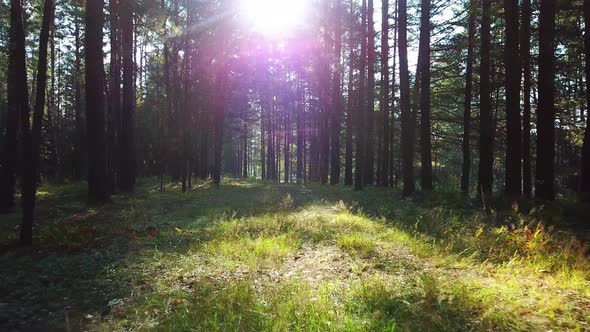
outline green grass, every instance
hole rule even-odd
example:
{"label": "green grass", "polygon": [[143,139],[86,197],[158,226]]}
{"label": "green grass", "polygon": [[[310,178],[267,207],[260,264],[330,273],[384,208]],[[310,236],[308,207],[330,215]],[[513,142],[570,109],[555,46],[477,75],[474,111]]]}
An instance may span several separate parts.
{"label": "green grass", "polygon": [[337,241],[338,247],[342,250],[349,252],[362,258],[369,258],[374,256],[377,254],[375,240],[367,235],[360,233],[354,233],[352,234],[346,234],[339,237]]}
{"label": "green grass", "polygon": [[0,329],[120,331],[134,330],[183,331],[438,331],[590,330],[590,267],[585,246],[563,227],[584,219],[583,210],[566,203],[534,208],[528,201],[515,206],[499,200],[491,202],[485,211],[474,201],[447,192],[403,201],[394,189],[370,188],[358,193],[344,187],[280,185],[251,181],[229,180],[218,190],[206,182],[199,182],[192,192],[182,194],[177,184],[169,184],[165,193],[158,192],[155,182],[144,180],[134,196],[115,195],[111,204],[95,209],[84,205],[84,184],[73,184],[42,187],[34,248],[16,248],[8,245],[16,240],[14,229],[19,215],[0,216],[0,243],[5,244],[0,257]]}

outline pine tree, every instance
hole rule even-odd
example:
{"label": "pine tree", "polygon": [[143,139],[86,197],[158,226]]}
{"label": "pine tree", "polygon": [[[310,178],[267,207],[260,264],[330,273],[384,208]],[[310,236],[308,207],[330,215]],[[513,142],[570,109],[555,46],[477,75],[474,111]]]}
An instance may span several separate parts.
{"label": "pine tree", "polygon": [[103,45],[102,46],[104,17],[102,0],[86,1],[86,12],[85,63],[86,97],[86,118],[88,146],[88,199],[90,203],[97,204],[105,203],[110,200],[110,193],[106,160],[105,120],[104,107],[105,103],[104,88]]}
{"label": "pine tree", "polygon": [[[582,202],[590,202],[590,116],[587,116],[586,121],[587,121],[585,131],[582,160],[582,174],[581,197]],[[584,19],[586,28],[584,38],[585,61],[586,91],[586,110],[590,109],[590,0],[584,0],[583,8],[584,10]]]}
{"label": "pine tree", "polygon": [[539,95],[537,113],[537,153],[535,183],[536,183],[536,197],[542,200],[553,200],[555,196],[555,130],[554,126],[555,120],[555,95],[554,81],[555,77],[555,53],[554,55],[556,3],[552,0],[540,0],[539,39],[539,62],[538,93]]}
{"label": "pine tree", "polygon": [[529,199],[532,195],[532,181],[531,158],[531,89],[532,85],[531,62],[531,23],[532,17],[531,0],[523,0],[522,5],[521,33],[522,37],[520,52],[522,64],[523,78],[523,100],[524,98],[522,119],[523,121],[523,128],[522,135],[523,141],[522,145],[523,163],[523,195]]}
{"label": "pine tree", "polygon": [[399,45],[400,79],[400,101],[402,128],[401,138],[402,160],[403,165],[402,169],[403,175],[403,192],[404,196],[410,196],[415,190],[413,161],[414,157],[414,116],[411,111],[410,104],[410,89],[408,63],[408,53],[407,48],[408,44],[407,33],[407,0],[399,0],[399,7],[398,12],[399,18],[398,25],[399,37],[398,41]]}
{"label": "pine tree", "polygon": [[480,122],[479,157],[480,161],[478,179],[478,194],[482,194],[486,195],[492,193],[493,177],[493,141],[494,143],[491,97],[490,56],[491,48],[491,8],[492,0],[482,0],[481,42],[480,79]]}
{"label": "pine tree", "polygon": [[134,1],[130,0],[122,0],[119,6],[120,12],[121,40],[122,54],[123,83],[120,131],[118,132],[120,152],[118,164],[120,165],[120,169],[118,181],[118,185],[121,190],[125,192],[133,192],[135,187],[136,167],[134,136],[134,114],[135,110],[134,75],[133,33],[133,11]]}
{"label": "pine tree", "polygon": [[506,153],[506,179],[505,190],[506,194],[512,197],[518,197],[522,195],[522,138],[520,100],[521,67],[519,51],[519,11],[518,0],[504,0],[504,12],[506,24],[505,34],[506,40],[504,52],[506,69],[506,102],[507,124]]}
{"label": "pine tree", "polygon": [[420,108],[421,130],[420,147],[421,145],[421,180],[422,190],[429,191],[433,190],[432,167],[432,154],[431,131],[431,86],[431,74],[430,67],[431,59],[430,32],[430,10],[431,4],[430,0],[422,0],[421,5],[420,49],[420,55],[421,61],[418,69],[420,72]]}
{"label": "pine tree", "polygon": [[469,194],[471,165],[471,117],[473,93],[473,72],[474,54],[475,40],[476,18],[476,0],[470,0],[468,9],[469,13],[468,26],[468,49],[466,69],[465,96],[465,104],[463,122],[463,128],[464,128],[462,145],[463,153],[463,159],[461,183],[461,191],[465,194]]}
{"label": "pine tree", "polygon": [[389,186],[390,159],[390,112],[390,97],[389,48],[389,0],[382,0],[382,4],[381,9],[382,13],[381,40],[381,70],[380,103],[380,109],[383,118],[382,137],[382,143],[380,154],[380,160],[381,162],[378,183],[384,186]]}

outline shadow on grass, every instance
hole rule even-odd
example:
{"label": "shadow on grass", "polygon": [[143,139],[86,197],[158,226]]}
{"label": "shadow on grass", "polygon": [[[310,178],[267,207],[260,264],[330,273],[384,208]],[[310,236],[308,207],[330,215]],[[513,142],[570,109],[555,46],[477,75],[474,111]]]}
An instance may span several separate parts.
{"label": "shadow on grass", "polygon": [[[0,328],[9,329],[77,330],[91,321],[118,315],[117,304],[130,298],[135,287],[152,287],[143,284],[139,261],[153,259],[153,269],[166,268],[157,262],[160,255],[186,255],[193,247],[209,243],[220,234],[208,230],[220,221],[259,216],[317,206],[333,206],[342,203],[355,212],[391,221],[408,232],[438,239],[441,247],[456,253],[463,252],[474,244],[459,238],[473,238],[473,229],[464,227],[465,220],[478,219],[472,224],[477,227],[486,220],[473,202],[451,195],[430,199],[402,200],[395,190],[380,188],[369,188],[361,193],[342,186],[331,187],[312,184],[303,186],[233,180],[227,180],[220,189],[214,189],[209,182],[198,182],[192,192],[182,193],[177,185],[169,185],[166,192],[160,194],[154,181],[145,180],[133,196],[115,196],[112,203],[99,208],[87,208],[84,203],[83,186],[49,187],[40,198],[36,247],[29,249],[6,249],[0,253]],[[467,295],[464,300],[451,300],[438,290],[436,282],[425,277],[413,283],[413,287],[398,287],[390,283],[357,284],[349,297],[342,297],[343,291],[326,283],[319,294],[304,284],[294,282],[277,289],[256,291],[254,280],[245,280],[235,285],[216,285],[214,281],[199,279],[189,286],[196,291],[180,291],[176,294],[163,296],[154,291],[141,305],[148,306],[136,313],[165,310],[167,319],[156,323],[172,330],[198,326],[201,330],[391,330],[394,326],[398,329],[435,330],[452,330],[467,328],[471,314],[483,309]],[[14,240],[13,228],[19,216],[8,216],[0,224],[0,239],[4,244]],[[332,310],[332,298],[337,296],[342,307]],[[480,322],[481,326],[503,327],[496,322]],[[149,322],[152,316],[137,317]]]}
{"label": "shadow on grass", "polygon": [[[281,208],[282,199],[281,189],[273,185],[255,182],[230,180],[218,190],[214,190],[208,182],[197,183],[193,191],[182,194],[176,185],[169,185],[167,193],[159,193],[154,181],[143,181],[135,196],[115,195],[112,203],[101,207],[89,207],[85,205],[84,184],[73,184],[41,188],[39,197],[35,235],[35,246],[31,248],[20,248],[14,245],[17,240],[16,226],[20,221],[20,213],[0,216],[0,323],[0,329],[23,329],[62,330],[67,327],[76,330],[82,326],[88,314],[110,315],[113,309],[107,305],[113,300],[129,297],[133,279],[129,276],[118,272],[123,267],[143,258],[145,252],[157,250],[162,253],[184,254],[192,245],[205,240],[198,230],[229,216],[269,213]],[[186,228],[194,229],[190,236],[180,236]]]}
{"label": "shadow on grass", "polygon": [[436,280],[427,275],[419,275],[413,280],[399,280],[374,277],[367,280],[350,282],[350,288],[330,282],[325,282],[314,288],[304,281],[288,280],[277,285],[261,288],[256,279],[249,279],[230,282],[202,278],[188,282],[185,288],[166,293],[152,292],[139,303],[133,305],[134,310],[128,312],[117,324],[104,326],[103,330],[124,329],[154,329],[166,331],[196,330],[201,331],[445,331],[480,330],[509,331],[516,327],[504,319],[497,320],[492,315],[479,320],[473,318],[484,316],[485,309],[474,296],[469,295],[467,289],[461,291],[462,297],[456,298],[440,290]]}

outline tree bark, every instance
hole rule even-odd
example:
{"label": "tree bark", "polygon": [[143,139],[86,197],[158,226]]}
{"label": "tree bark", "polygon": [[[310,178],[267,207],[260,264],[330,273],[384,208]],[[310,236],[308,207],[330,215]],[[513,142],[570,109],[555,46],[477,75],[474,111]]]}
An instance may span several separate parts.
{"label": "tree bark", "polygon": [[342,0],[336,0],[334,11],[334,20],[333,24],[335,29],[334,36],[335,40],[334,53],[334,71],[332,81],[332,108],[331,135],[330,139],[331,147],[331,154],[330,163],[331,167],[330,178],[330,184],[333,185],[340,183],[340,174],[341,170],[340,161],[340,138],[341,128],[342,108],[341,79],[342,75],[341,71],[342,35]]}
{"label": "tree bark", "polygon": [[7,103],[6,128],[5,146],[3,148],[3,161],[0,170],[0,211],[5,212],[9,212],[13,210],[15,206],[15,192],[18,158],[18,146],[20,142],[17,137],[20,124],[21,113],[25,107],[28,113],[28,94],[26,70],[25,37],[23,17],[23,9],[21,0],[11,0],[10,15],[9,47],[8,58]]}
{"label": "tree bark", "polygon": [[349,4],[350,8],[349,19],[350,17],[349,26],[349,57],[348,80],[346,124],[345,149],[345,178],[344,180],[346,186],[353,186],[353,122],[355,111],[354,107],[355,103],[353,96],[354,96],[354,70],[355,52],[356,44],[353,36],[356,19],[353,0],[350,0]]}
{"label": "tree bark", "polygon": [[463,152],[463,161],[461,183],[461,189],[464,194],[468,194],[470,185],[471,157],[471,116],[473,91],[473,70],[474,54],[475,40],[476,18],[476,0],[470,0],[469,8],[468,37],[468,49],[466,74],[465,97],[465,103],[463,123],[464,130],[462,146]]}
{"label": "tree bark", "polygon": [[121,116],[121,123],[119,135],[119,145],[121,150],[119,163],[120,165],[120,172],[118,181],[118,185],[121,190],[125,192],[134,192],[136,173],[136,163],[134,137],[134,128],[135,96],[134,91],[135,83],[134,76],[133,27],[133,21],[134,1],[130,0],[124,0],[119,4],[120,14],[121,35],[123,78],[122,103]]}
{"label": "tree bark", "polygon": [[520,91],[521,73],[519,49],[519,11],[518,0],[504,0],[504,12],[506,24],[505,35],[506,33],[506,40],[504,52],[506,69],[506,102],[507,124],[506,153],[506,160],[505,191],[507,195],[516,198],[522,196],[522,178],[521,174],[522,170],[522,138],[520,102]]}
{"label": "tree bark", "polygon": [[80,18],[77,14],[74,19],[75,21],[75,52],[74,85],[75,95],[74,99],[75,115],[75,125],[76,137],[74,145],[74,155],[73,176],[75,180],[79,180],[83,178],[86,173],[86,161],[87,157],[84,145],[86,138],[84,124],[84,120],[81,85],[81,59],[82,55],[81,48],[81,43]]}
{"label": "tree bark", "polygon": [[556,5],[554,0],[540,0],[539,39],[539,93],[537,113],[537,150],[536,173],[535,180],[536,186],[536,197],[542,200],[550,201],[555,199],[555,108],[554,104],[555,98],[554,94],[555,64],[555,27]]}
{"label": "tree bark", "polygon": [[296,120],[297,142],[296,152],[297,156],[296,171],[297,184],[303,184],[304,174],[304,166],[305,142],[304,144],[305,129],[303,119],[303,114],[305,107],[304,95],[302,85],[301,79],[299,77],[297,80],[296,97],[297,101],[296,106]]}
{"label": "tree bark", "polygon": [[366,150],[366,143],[365,145],[366,136],[365,115],[367,102],[366,101],[366,95],[367,79],[366,75],[367,59],[367,0],[362,0],[361,13],[362,18],[361,25],[361,49],[359,63],[360,72],[359,77],[358,104],[356,112],[356,130],[357,134],[355,136],[355,177],[354,190],[362,190],[364,183],[364,179],[365,175],[363,171],[366,166],[365,162]]}
{"label": "tree bark", "polygon": [[389,51],[389,0],[382,0],[382,10],[381,43],[381,65],[380,112],[382,113],[383,121],[381,155],[380,159],[381,163],[378,183],[383,186],[388,186],[389,182],[388,178],[390,163],[390,142],[389,138],[390,134],[390,119],[389,115],[390,111],[390,94]]}
{"label": "tree bark", "polygon": [[374,164],[375,154],[375,139],[374,134],[375,120],[374,115],[375,93],[375,65],[376,61],[375,40],[374,15],[374,4],[373,0],[368,0],[367,7],[367,66],[366,104],[364,124],[366,128],[365,147],[365,164],[363,185],[370,185],[374,184],[375,178]]}
{"label": "tree bark", "polygon": [[214,144],[213,173],[213,181],[216,187],[219,188],[221,183],[223,139],[223,131],[225,115],[225,94],[226,82],[225,40],[225,23],[220,23],[218,41],[217,56],[216,81],[216,87],[215,91],[216,95],[214,127],[215,127],[214,138]]}
{"label": "tree bark", "polygon": [[493,122],[491,104],[490,64],[491,36],[491,6],[492,0],[482,0],[481,44],[480,81],[480,125],[479,158],[480,160],[478,176],[478,194],[490,195],[492,191],[493,179]]}
{"label": "tree bark", "polygon": [[398,12],[399,18],[398,24],[399,34],[398,40],[399,46],[400,78],[400,103],[402,122],[401,144],[403,168],[403,195],[407,197],[414,193],[415,189],[413,164],[414,152],[414,118],[410,106],[410,89],[408,65],[408,54],[407,47],[408,43],[407,36],[407,0],[399,0],[399,8]]}
{"label": "tree bark", "polygon": [[36,93],[33,117],[32,130],[29,126],[29,112],[23,108],[21,128],[23,137],[22,146],[23,173],[21,182],[22,188],[22,205],[23,209],[22,218],[22,223],[20,231],[20,238],[21,244],[26,245],[32,244],[32,233],[35,214],[35,207],[37,183],[39,164],[42,128],[42,124],[45,106],[47,74],[47,59],[49,32],[53,19],[54,4],[52,0],[45,0],[43,11],[43,15],[42,24],[39,41],[39,55],[38,59]]}
{"label": "tree bark", "polygon": [[110,200],[110,189],[108,185],[108,179],[106,159],[105,134],[104,89],[103,44],[102,46],[104,17],[103,10],[103,1],[86,1],[86,36],[85,40],[86,76],[86,121],[88,137],[88,197],[89,203],[96,204],[104,203]]}
{"label": "tree bark", "polygon": [[524,101],[523,108],[523,141],[522,145],[523,163],[523,195],[529,199],[532,195],[532,183],[531,150],[531,88],[532,84],[531,63],[531,23],[532,17],[531,0],[523,0],[522,15],[522,28],[521,56],[523,73],[524,77],[523,82],[523,97]]}
{"label": "tree bark", "polygon": [[[389,158],[389,171],[388,178],[389,186],[394,186],[397,182],[397,167],[394,167],[395,161],[394,154],[395,148],[395,106],[396,84],[397,55],[398,47],[398,30],[396,26],[393,33],[393,64],[392,68],[393,74],[391,77],[392,97],[392,102],[390,122],[389,126],[390,128],[389,135],[388,139],[390,147]],[[397,27],[398,21],[398,0],[394,0],[394,15],[393,19]]]}
{"label": "tree bark", "polygon": [[110,41],[111,45],[110,66],[109,100],[107,133],[108,137],[108,168],[112,189],[117,185],[120,168],[123,162],[122,158],[126,158],[120,149],[120,145],[117,140],[121,130],[120,126],[121,112],[121,90],[120,86],[121,80],[120,47],[119,10],[119,0],[109,0],[110,20]]}
{"label": "tree bark", "polygon": [[[590,202],[590,115],[586,117],[586,124],[582,157],[582,171],[581,198],[582,202]],[[586,92],[586,104],[587,110],[590,109],[590,0],[584,0],[584,9],[585,33],[584,37],[585,59]]]}
{"label": "tree bark", "polygon": [[431,55],[430,36],[430,14],[431,0],[421,0],[421,7],[420,47],[421,61],[419,69],[421,73],[420,78],[420,90],[421,132],[420,147],[421,145],[421,182],[422,190],[429,191],[433,190],[432,167],[432,154],[431,131],[431,96],[430,85],[431,81],[430,60]]}

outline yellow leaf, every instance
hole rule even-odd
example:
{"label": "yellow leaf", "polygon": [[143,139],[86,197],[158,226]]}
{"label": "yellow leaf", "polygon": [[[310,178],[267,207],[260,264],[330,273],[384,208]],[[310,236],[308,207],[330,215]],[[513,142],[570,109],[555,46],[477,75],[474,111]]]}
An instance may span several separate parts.
{"label": "yellow leaf", "polygon": [[475,237],[477,238],[482,235],[483,231],[483,228],[479,228],[476,233]]}

